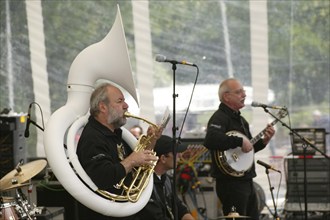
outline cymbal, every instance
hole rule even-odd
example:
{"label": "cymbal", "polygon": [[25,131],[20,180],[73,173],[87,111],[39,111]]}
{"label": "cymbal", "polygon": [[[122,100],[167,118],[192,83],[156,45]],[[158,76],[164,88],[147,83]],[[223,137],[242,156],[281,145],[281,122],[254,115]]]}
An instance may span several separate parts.
{"label": "cymbal", "polygon": [[25,183],[29,180],[43,170],[47,164],[46,160],[40,159],[42,160],[39,160],[33,161],[23,165],[19,166],[4,176],[0,181],[0,191],[2,191],[20,187],[28,185],[30,183]]}
{"label": "cymbal", "polygon": [[252,218],[248,216],[241,216],[236,212],[232,212],[230,213],[226,216],[220,216],[216,219],[239,219],[248,218]]}
{"label": "cymbal", "polygon": [[[10,184],[10,187],[9,184],[10,183],[3,184],[0,180],[0,191],[4,191],[12,189],[19,188],[30,185],[31,184],[27,181],[24,183],[18,183]],[[6,185],[7,187],[4,186]]]}
{"label": "cymbal", "polygon": [[13,197],[2,197],[1,195],[0,200],[0,202],[3,203],[8,203],[16,201],[15,200],[15,198]]}

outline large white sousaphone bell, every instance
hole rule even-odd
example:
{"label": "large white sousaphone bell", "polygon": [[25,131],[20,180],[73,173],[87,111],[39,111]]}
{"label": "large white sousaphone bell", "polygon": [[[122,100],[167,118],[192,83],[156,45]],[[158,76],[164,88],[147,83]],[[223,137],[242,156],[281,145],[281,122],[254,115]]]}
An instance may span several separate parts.
{"label": "large white sousaphone bell", "polygon": [[[76,154],[76,134],[87,122],[88,116],[90,96],[98,80],[108,80],[118,85],[124,89],[138,102],[134,83],[131,68],[124,31],[120,11],[118,6],[116,19],[110,31],[102,41],[89,46],[79,53],[73,62],[70,69],[67,87],[68,98],[66,104],[54,112],[51,116],[46,126],[44,133],[44,143],[47,160],[51,168],[58,180],[69,193],[77,200],[91,209],[104,215],[117,217],[128,216],[134,214],[142,209],[146,204],[151,196],[153,184],[152,175],[146,188],[137,202],[115,202],[109,199],[104,198],[97,193],[98,189],[85,172],[80,164]],[[123,128],[123,137],[128,144],[134,149],[137,140],[127,129]],[[63,147],[67,144],[67,150]]]}

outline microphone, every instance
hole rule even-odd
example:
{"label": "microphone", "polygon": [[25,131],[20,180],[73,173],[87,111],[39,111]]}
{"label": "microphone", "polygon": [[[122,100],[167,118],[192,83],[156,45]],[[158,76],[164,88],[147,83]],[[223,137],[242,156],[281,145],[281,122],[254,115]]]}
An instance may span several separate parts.
{"label": "microphone", "polygon": [[259,160],[257,160],[257,163],[262,166],[263,166],[267,169],[270,169],[277,172],[281,173],[281,171],[276,169],[270,165],[266,163]]}
{"label": "microphone", "polygon": [[29,128],[31,121],[30,117],[31,119],[31,110],[32,104],[30,104],[28,110],[27,120],[26,127],[24,134],[24,135],[26,138],[29,137]]}
{"label": "microphone", "polygon": [[196,67],[197,65],[193,63],[183,60],[184,61],[179,61],[167,59],[166,56],[159,54],[157,54],[155,60],[158,62],[168,62],[174,64],[178,64],[187,65],[194,66]]}
{"label": "microphone", "polygon": [[278,109],[282,110],[282,109],[286,110],[287,108],[284,106],[276,106],[268,105],[253,101],[251,104],[252,107],[260,107],[265,108]]}

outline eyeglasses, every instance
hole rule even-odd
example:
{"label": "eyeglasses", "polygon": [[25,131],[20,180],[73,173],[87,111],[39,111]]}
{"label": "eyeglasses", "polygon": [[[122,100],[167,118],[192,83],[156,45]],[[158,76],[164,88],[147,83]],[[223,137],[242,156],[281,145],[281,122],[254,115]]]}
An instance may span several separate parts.
{"label": "eyeglasses", "polygon": [[237,89],[239,90],[227,91],[225,92],[228,93],[232,93],[238,95],[247,93],[246,92],[246,90],[242,89]]}

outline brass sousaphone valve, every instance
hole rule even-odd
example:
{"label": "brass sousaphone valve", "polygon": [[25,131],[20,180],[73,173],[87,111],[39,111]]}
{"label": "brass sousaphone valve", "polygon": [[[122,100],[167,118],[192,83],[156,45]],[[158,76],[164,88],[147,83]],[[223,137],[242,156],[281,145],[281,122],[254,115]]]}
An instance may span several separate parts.
{"label": "brass sousaphone valve", "polygon": [[[156,161],[151,164],[139,167],[133,168],[132,173],[132,180],[129,185],[125,185],[125,181],[126,177],[121,180],[115,187],[123,190],[123,195],[115,195],[103,190],[98,190],[99,193],[106,197],[115,201],[126,201],[135,202],[139,200],[141,194],[148,184],[150,177],[153,173],[155,165],[156,165]],[[154,139],[154,135],[144,135],[144,134],[140,136],[136,146],[134,150],[135,152],[139,152],[147,149]],[[144,121],[158,130],[160,127],[153,123],[145,119],[131,114],[127,112],[125,112],[124,116],[133,118]],[[157,153],[153,152],[153,156]]]}

